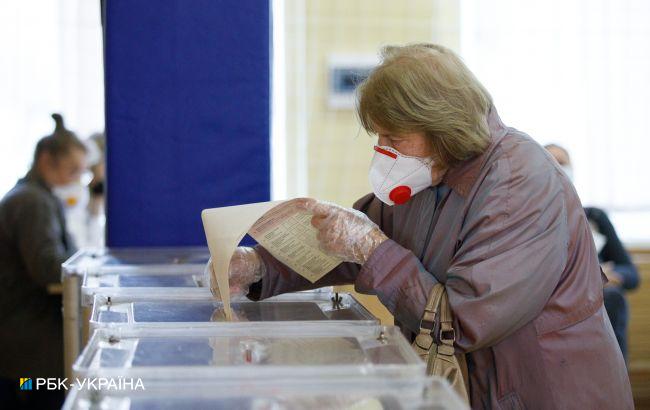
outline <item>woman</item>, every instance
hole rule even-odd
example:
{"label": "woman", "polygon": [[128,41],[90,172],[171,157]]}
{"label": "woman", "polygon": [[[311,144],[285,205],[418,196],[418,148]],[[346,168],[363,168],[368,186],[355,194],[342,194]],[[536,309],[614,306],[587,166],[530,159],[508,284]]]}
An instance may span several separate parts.
{"label": "woman", "polygon": [[365,129],[379,137],[370,173],[374,193],[359,200],[352,210],[312,200],[303,200],[304,207],[315,213],[311,223],[318,228],[322,249],[347,261],[312,285],[262,249],[238,248],[229,271],[234,287],[250,290],[249,297],[265,298],[281,293],[336,284],[354,283],[357,291],[377,295],[403,328],[416,332],[430,288],[438,281],[445,284],[455,318],[456,346],[468,359],[471,404],[473,408],[634,408],[624,362],[603,306],[603,280],[587,220],[572,184],[545,150],[524,133],[503,125],[487,92],[454,53],[434,44],[384,48],[382,62],[359,88],[358,114]]}
{"label": "woman", "polygon": [[55,114],[56,127],[54,133],[41,139],[36,146],[32,168],[0,201],[0,275],[2,282],[0,289],[0,318],[3,325],[0,329],[2,344],[0,351],[0,377],[2,382],[0,395],[6,408],[60,408],[64,392],[40,390],[36,392],[18,392],[18,381],[20,377],[58,378],[63,376],[63,351],[61,305],[60,297],[47,294],[47,285],[60,282],[61,264],[76,250],[67,231],[61,203],[52,191],[57,187],[66,185],[78,180],[85,167],[86,148],[74,134],[64,128],[62,117]]}

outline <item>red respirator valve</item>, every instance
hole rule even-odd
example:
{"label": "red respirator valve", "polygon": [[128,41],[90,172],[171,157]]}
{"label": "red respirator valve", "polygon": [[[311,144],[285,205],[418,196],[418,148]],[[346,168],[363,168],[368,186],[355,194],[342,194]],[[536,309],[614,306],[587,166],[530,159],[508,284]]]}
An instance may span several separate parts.
{"label": "red respirator valve", "polygon": [[406,203],[411,197],[411,189],[407,186],[398,186],[391,191],[389,195],[389,199],[395,203],[396,205],[400,205]]}

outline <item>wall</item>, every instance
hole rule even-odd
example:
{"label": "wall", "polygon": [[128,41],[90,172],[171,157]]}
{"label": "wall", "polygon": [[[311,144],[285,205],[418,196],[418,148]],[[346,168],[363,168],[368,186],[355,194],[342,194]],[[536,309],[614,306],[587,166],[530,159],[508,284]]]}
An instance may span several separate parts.
{"label": "wall", "polygon": [[638,288],[628,293],[627,297],[629,306],[628,343],[628,368],[637,410],[650,408],[650,285],[650,250],[646,249],[631,249],[631,254],[639,272],[640,278],[640,284]]}

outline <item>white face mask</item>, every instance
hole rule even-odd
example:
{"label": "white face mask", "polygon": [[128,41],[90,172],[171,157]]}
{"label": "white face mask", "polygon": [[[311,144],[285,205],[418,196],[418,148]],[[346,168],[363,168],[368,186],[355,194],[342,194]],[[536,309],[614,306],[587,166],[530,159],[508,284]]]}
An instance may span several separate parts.
{"label": "white face mask", "polygon": [[393,148],[385,146],[374,146],[375,152],[369,174],[370,183],[374,193],[380,200],[388,205],[398,205],[406,203],[412,196],[432,185],[431,169],[434,161],[430,158],[422,158],[403,155]]}
{"label": "white face mask", "polygon": [[78,182],[74,182],[69,184],[60,186],[53,187],[52,192],[59,198],[62,203],[64,210],[68,212],[79,209],[84,209],[87,207],[89,200],[89,193],[87,187]]}

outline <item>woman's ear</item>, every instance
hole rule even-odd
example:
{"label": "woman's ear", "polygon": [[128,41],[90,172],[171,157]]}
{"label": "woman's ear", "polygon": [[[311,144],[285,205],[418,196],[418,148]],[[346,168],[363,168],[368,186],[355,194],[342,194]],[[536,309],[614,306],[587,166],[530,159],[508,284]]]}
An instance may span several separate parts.
{"label": "woman's ear", "polygon": [[441,183],[447,171],[446,167],[444,168],[439,165],[435,162],[434,163],[431,168],[432,180],[432,185],[435,186]]}
{"label": "woman's ear", "polygon": [[52,169],[56,167],[57,162],[53,155],[52,155],[47,151],[40,154],[39,160],[40,164],[46,168],[47,169]]}

